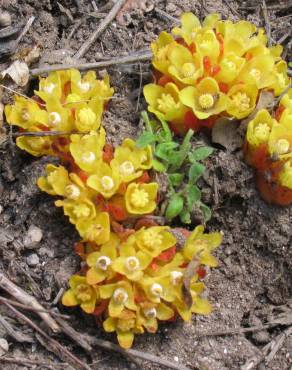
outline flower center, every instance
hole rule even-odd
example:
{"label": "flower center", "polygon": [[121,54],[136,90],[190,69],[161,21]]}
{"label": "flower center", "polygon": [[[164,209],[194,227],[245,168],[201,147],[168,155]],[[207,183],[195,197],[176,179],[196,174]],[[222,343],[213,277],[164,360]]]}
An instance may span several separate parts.
{"label": "flower center", "polygon": [[112,178],[109,176],[103,176],[101,179],[101,184],[104,190],[112,190],[114,186],[114,182]]}
{"label": "flower center", "polygon": [[28,121],[30,117],[30,115],[27,109],[22,109],[21,114],[21,116],[24,121]]}
{"label": "flower center", "polygon": [[144,307],[143,312],[145,316],[145,317],[150,319],[152,318],[156,318],[157,314],[156,308],[154,307],[150,308],[145,308]]}
{"label": "flower center", "polygon": [[81,158],[82,162],[88,163],[92,163],[95,159],[95,154],[92,152],[87,152],[81,155],[83,156]]}
{"label": "flower center", "polygon": [[162,293],[163,293],[163,289],[161,285],[157,283],[155,283],[151,285],[150,290],[151,294],[156,297],[161,297]]}
{"label": "flower center", "polygon": [[104,228],[99,224],[93,224],[89,226],[85,233],[85,239],[89,239],[90,241],[94,241],[95,239],[99,237]]}
{"label": "flower center", "polygon": [[199,101],[199,105],[204,109],[209,109],[213,107],[215,102],[213,96],[211,94],[207,93],[205,94],[200,95],[198,101]]}
{"label": "flower center", "polygon": [[89,128],[95,123],[96,119],[96,115],[91,108],[83,108],[79,111],[78,116],[80,123]]}
{"label": "flower center", "polygon": [[255,68],[254,68],[250,70],[250,75],[257,81],[259,81],[261,78],[261,74],[260,70],[259,70]]}
{"label": "flower center", "polygon": [[112,262],[110,258],[106,256],[101,256],[97,259],[96,266],[96,267],[101,269],[101,270],[105,271],[109,268],[107,267],[110,266]]}
{"label": "flower center", "polygon": [[157,100],[157,104],[158,108],[161,112],[166,113],[170,111],[171,110],[178,109],[179,107],[179,103],[176,103],[174,99],[170,94],[162,93],[160,98],[158,99]]}
{"label": "flower center", "polygon": [[76,287],[75,292],[77,299],[81,301],[81,302],[85,302],[90,300],[91,298],[91,287],[86,284],[81,284]]}
{"label": "flower center", "polygon": [[61,117],[59,113],[55,112],[51,112],[49,115],[49,123],[53,126],[54,126],[58,125],[61,121]]}
{"label": "flower center", "polygon": [[182,72],[183,77],[192,77],[194,74],[196,70],[196,69],[193,63],[191,63],[187,62],[189,63],[184,63],[181,70]]}
{"label": "flower center", "polygon": [[84,204],[78,204],[73,208],[73,212],[74,214],[77,218],[88,217],[90,215],[90,211],[89,207]]}
{"label": "flower center", "polygon": [[131,256],[127,258],[125,262],[125,267],[126,267],[128,271],[132,272],[138,270],[140,266],[140,263],[137,257],[133,256]]}
{"label": "flower center", "polygon": [[56,85],[52,83],[50,83],[46,85],[43,90],[44,90],[44,92],[51,94],[53,91]]}
{"label": "flower center", "polygon": [[250,99],[246,93],[238,92],[236,94],[232,95],[231,99],[239,110],[241,112],[243,112],[249,109],[250,107]]}
{"label": "flower center", "polygon": [[120,174],[126,176],[126,175],[130,175],[134,173],[135,170],[133,165],[132,162],[128,161],[126,161],[122,163],[119,167]]}
{"label": "flower center", "polygon": [[290,144],[288,140],[284,139],[279,139],[275,144],[274,148],[274,152],[279,155],[282,155],[288,153],[290,148]]}
{"label": "flower center", "polygon": [[157,247],[161,246],[162,242],[162,235],[161,235],[155,231],[151,230],[148,230],[144,231],[143,236],[143,244],[151,250],[155,249],[155,247]]}
{"label": "flower center", "polygon": [[171,279],[171,283],[176,286],[177,285],[179,285],[182,280],[183,276],[183,273],[179,271],[172,271],[170,275]]}
{"label": "flower center", "polygon": [[69,94],[66,99],[66,102],[69,103],[74,103],[78,102],[82,100],[80,96],[76,94],[72,93],[73,94]]}
{"label": "flower center", "polygon": [[84,82],[78,81],[78,83],[77,84],[80,89],[84,92],[85,92],[89,91],[90,87],[90,83],[88,82]]}
{"label": "flower center", "polygon": [[268,124],[266,123],[260,123],[255,127],[254,131],[254,135],[261,143],[266,142],[269,138],[270,132],[270,128]]}
{"label": "flower center", "polygon": [[131,202],[135,207],[142,208],[146,206],[149,202],[149,196],[147,192],[143,189],[135,189],[131,195]]}
{"label": "flower center", "polygon": [[80,190],[76,185],[70,184],[65,187],[65,196],[73,200],[78,199],[78,198],[80,195]]}
{"label": "flower center", "polygon": [[114,301],[118,304],[125,304],[128,299],[128,294],[125,289],[119,288],[114,291],[113,296]]}

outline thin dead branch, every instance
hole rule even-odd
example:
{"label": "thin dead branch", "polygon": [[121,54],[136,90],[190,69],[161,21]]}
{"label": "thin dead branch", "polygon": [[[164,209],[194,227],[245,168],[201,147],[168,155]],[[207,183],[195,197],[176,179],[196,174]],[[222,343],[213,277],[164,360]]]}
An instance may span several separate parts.
{"label": "thin dead branch", "polygon": [[144,50],[137,53],[124,56],[115,57],[111,59],[98,62],[89,63],[85,63],[77,64],[79,63],[67,64],[60,64],[47,66],[34,69],[30,70],[31,76],[37,76],[41,75],[46,74],[53,71],[64,70],[72,68],[76,68],[81,71],[85,71],[91,69],[95,69],[102,68],[119,65],[130,63],[135,63],[149,60],[152,58],[152,54],[150,50]]}
{"label": "thin dead branch", "polygon": [[272,43],[271,36],[271,26],[268,13],[267,6],[265,0],[262,0],[262,10],[265,24],[265,28],[268,39],[268,44],[270,47]]}
{"label": "thin dead branch", "polygon": [[63,369],[61,368],[67,369],[69,364],[65,363],[46,363],[41,361],[35,360],[31,360],[26,358],[14,357],[0,357],[0,363],[9,363],[18,365],[23,366],[35,367],[36,365],[42,368],[50,369],[54,370],[55,369]]}
{"label": "thin dead branch", "polygon": [[1,315],[0,316],[0,323],[6,331],[9,336],[17,341],[17,342],[22,343],[32,343],[34,342],[33,338],[28,335],[25,334],[15,330],[11,324]]}
{"label": "thin dead branch", "polygon": [[115,4],[108,14],[104,19],[99,25],[96,30],[92,33],[88,40],[83,44],[77,52],[74,57],[74,59],[79,59],[83,57],[85,53],[89,50],[90,47],[102,33],[106,28],[112,21],[116,16],[120,9],[121,9],[125,2],[125,0],[116,0]]}
{"label": "thin dead branch", "polygon": [[[10,281],[4,274],[0,272],[0,287],[12,296],[18,301],[23,304],[39,310],[45,311],[44,307],[38,303],[36,299],[17,286],[17,285]],[[46,312],[38,312],[38,314],[52,331],[56,333],[60,332],[60,328],[56,321]],[[3,303],[7,304],[9,303],[5,303],[3,300]]]}

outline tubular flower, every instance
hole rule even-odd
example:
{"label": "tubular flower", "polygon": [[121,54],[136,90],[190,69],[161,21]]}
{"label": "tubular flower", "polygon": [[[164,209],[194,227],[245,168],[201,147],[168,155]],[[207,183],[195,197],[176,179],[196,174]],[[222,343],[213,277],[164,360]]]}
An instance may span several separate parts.
{"label": "tubular flower", "polygon": [[107,212],[101,212],[93,219],[89,219],[83,218],[78,220],[76,224],[76,228],[82,238],[86,240],[92,241],[99,245],[107,242],[110,238],[110,227],[109,216]]}
{"label": "tubular flower", "polygon": [[126,243],[120,246],[120,256],[114,261],[112,266],[113,270],[125,276],[130,280],[137,281],[141,279],[143,275],[143,270],[145,270],[150,263],[152,259],[152,257],[140,251],[136,252],[134,247]]}
{"label": "tubular flower", "polygon": [[280,185],[289,189],[292,190],[292,165],[291,160],[285,163],[282,170],[279,174],[279,181]]}
{"label": "tubular flower", "polygon": [[93,131],[90,134],[81,136],[76,134],[70,136],[71,143],[70,146],[70,152],[74,159],[76,163],[81,169],[90,173],[95,172],[99,166],[101,161],[102,155],[102,150],[105,144],[105,132],[102,127],[98,133]]}
{"label": "tubular flower", "polygon": [[202,29],[196,34],[195,39],[196,50],[197,50],[199,55],[203,57],[209,57],[212,62],[216,62],[219,56],[220,52],[220,45],[218,40],[214,31],[210,29]]}
{"label": "tubular flower", "polygon": [[69,221],[73,224],[75,224],[80,220],[84,219],[87,220],[94,219],[96,216],[96,209],[94,203],[88,199],[84,198],[86,199],[80,200],[70,200],[72,199],[58,200],[54,203],[58,207],[63,207],[64,213],[65,215],[69,217]]}
{"label": "tubular flower", "polygon": [[190,86],[183,89],[180,93],[180,99],[182,103],[191,108],[196,116],[200,119],[205,119],[213,115],[218,114],[226,109],[228,104],[228,100],[226,96],[220,92],[219,87],[215,79],[208,77],[206,77],[198,83],[197,87]]}
{"label": "tubular flower", "polygon": [[154,211],[156,207],[156,202],[158,187],[158,183],[140,184],[132,183],[128,185],[125,196],[126,205],[127,211],[131,214],[146,214],[150,213]]}
{"label": "tubular flower", "polygon": [[97,168],[94,174],[89,177],[87,181],[87,185],[91,188],[95,190],[99,193],[105,198],[111,198],[117,191],[119,187],[121,182],[118,170],[116,169],[112,169],[107,163],[101,162]]}
{"label": "tubular flower", "polygon": [[163,303],[154,304],[153,302],[146,301],[141,303],[137,313],[137,324],[142,327],[143,327],[150,333],[155,333],[158,328],[158,320],[166,321],[171,319],[175,313],[173,309],[167,305]]}
{"label": "tubular flower", "polygon": [[[131,150],[131,155],[134,157],[139,159],[139,162],[138,169],[141,169],[146,170],[152,168],[152,159],[153,159],[151,146],[149,145],[142,149],[137,147],[135,141],[129,138],[125,139],[124,138],[121,148],[127,148]],[[118,150],[117,154],[117,156],[119,152]]]}
{"label": "tubular flower", "polygon": [[[21,149],[37,157],[44,155],[53,155],[54,153],[51,147],[52,143],[52,139],[47,137],[31,137],[21,136],[16,139],[16,145]],[[42,131],[40,130],[34,130],[32,131],[38,132]]]}
{"label": "tubular flower", "polygon": [[292,107],[292,89],[291,87],[285,95],[281,98],[280,102],[280,106],[283,106],[285,108],[289,108],[291,111]]}
{"label": "tubular flower", "polygon": [[139,157],[135,155],[131,149],[123,146],[119,146],[121,147],[117,147],[114,153],[114,157],[110,164],[111,168],[118,173],[120,178],[122,182],[126,183],[130,182],[134,180],[142,175],[142,171],[138,170],[140,166],[141,161]]}
{"label": "tubular flower", "polygon": [[64,86],[68,81],[69,83],[70,75],[68,71],[56,71],[51,73],[50,73],[47,78],[40,78],[39,85],[39,90],[34,91],[34,93],[38,96],[45,102],[53,97],[54,97],[59,100],[61,99],[64,93],[63,92]]}
{"label": "tubular flower", "polygon": [[112,233],[108,242],[102,245],[99,251],[93,252],[88,255],[86,261],[89,267],[90,267],[86,274],[86,279],[88,284],[93,285],[98,284],[106,279],[110,279],[114,277],[115,274],[112,268],[113,263],[117,257],[117,247],[119,243],[119,240],[116,235]]}
{"label": "tubular flower", "polygon": [[66,188],[70,183],[69,175],[67,170],[62,166],[57,166],[50,164],[49,163],[46,167],[46,177],[40,177],[37,182],[38,185],[41,190],[51,195],[59,195],[64,196],[66,192]]}
{"label": "tubular flower", "polygon": [[63,294],[62,300],[62,304],[69,307],[74,306],[80,305],[83,311],[89,314],[94,312],[95,308],[97,299],[99,299],[99,294],[98,287],[89,285],[86,281],[86,277],[77,275],[72,275],[69,282],[70,289]]}
{"label": "tubular flower", "polygon": [[103,101],[100,100],[99,97],[96,97],[91,99],[88,103],[79,103],[75,113],[75,124],[78,131],[83,132],[96,131],[100,126],[103,109]]}
{"label": "tubular flower", "polygon": [[179,98],[179,90],[174,83],[167,83],[164,87],[154,84],[149,84],[144,87],[144,95],[146,100],[149,105],[148,110],[156,115],[160,119],[168,121],[182,120],[186,112],[186,109],[181,102]]}
{"label": "tubular flower", "polygon": [[135,311],[137,307],[134,301],[134,296],[132,284],[126,281],[120,281],[120,282],[112,284],[103,285],[99,287],[100,293],[100,297],[103,299],[110,299],[108,310],[110,316],[113,317],[119,317],[119,316],[125,308]]}
{"label": "tubular flower", "polygon": [[166,32],[161,32],[158,37],[156,41],[151,43],[151,47],[153,54],[153,60],[152,62],[154,67],[159,71],[163,73],[168,73],[168,68],[170,64],[170,62],[168,59],[168,55],[169,51],[174,44],[175,46],[175,43],[173,37]]}
{"label": "tubular flower", "polygon": [[269,152],[271,156],[274,160],[281,160],[286,159],[292,157],[292,140],[291,119],[288,123],[288,125],[276,123],[273,127],[269,138],[268,147]]}
{"label": "tubular flower", "polygon": [[14,105],[5,105],[5,111],[6,119],[9,124],[17,126],[30,131],[33,127],[37,127],[40,125],[46,125],[47,121],[47,115],[46,111],[39,106],[37,102],[32,99],[28,99],[18,96],[14,96]]}
{"label": "tubular flower", "polygon": [[224,56],[220,62],[219,67],[220,65],[220,70],[216,76],[217,77],[215,77],[217,81],[222,82],[228,84],[232,82],[236,79],[245,63],[245,59],[236,55],[235,53],[230,53],[225,56]]}
{"label": "tubular flower", "polygon": [[199,20],[193,13],[187,12],[188,13],[183,13],[181,17],[181,28],[177,27],[175,27],[172,31],[173,34],[180,37],[185,41],[187,45],[191,45],[195,40],[195,37],[199,29],[200,30],[201,29],[201,25]]}
{"label": "tubular flower", "polygon": [[275,81],[271,86],[274,90],[275,95],[277,96],[281,94],[289,84],[290,81],[288,75],[288,68],[287,64],[284,60],[280,60],[275,66],[273,73],[274,77],[275,77]]}
{"label": "tubular flower", "polygon": [[228,114],[236,118],[241,119],[248,116],[254,109],[255,107],[258,91],[256,85],[247,85],[243,84],[234,85],[228,92],[228,96],[231,102],[227,106],[226,110]]}

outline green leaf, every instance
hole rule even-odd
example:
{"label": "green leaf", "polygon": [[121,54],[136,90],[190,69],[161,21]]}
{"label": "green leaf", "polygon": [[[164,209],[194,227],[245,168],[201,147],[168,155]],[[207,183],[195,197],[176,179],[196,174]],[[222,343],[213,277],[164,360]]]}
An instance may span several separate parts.
{"label": "green leaf", "polygon": [[167,169],[165,165],[159,161],[155,159],[152,160],[153,169],[158,172],[165,172]]}
{"label": "green leaf", "polygon": [[154,134],[150,132],[146,131],[147,132],[143,132],[140,137],[136,140],[136,146],[139,148],[144,148],[149,145],[157,141],[157,136]]}
{"label": "green leaf", "polygon": [[184,176],[184,174],[176,173],[172,174],[169,174],[169,180],[172,186],[178,186],[182,183]]}
{"label": "green leaf", "polygon": [[180,214],[180,213],[183,209],[184,203],[184,198],[176,194],[174,194],[170,199],[169,203],[166,209],[165,216],[168,220],[171,220]]}
{"label": "green leaf", "polygon": [[197,161],[203,160],[205,159],[213,153],[214,149],[211,147],[210,147],[204,146],[206,147],[201,147],[197,149],[196,149],[190,153],[189,154],[189,159],[191,163],[195,163]]}
{"label": "green leaf", "polygon": [[200,201],[201,197],[201,192],[199,188],[195,185],[188,185],[186,189],[186,196],[189,210],[191,210],[193,207],[194,203]]}
{"label": "green leaf", "polygon": [[205,166],[197,162],[193,164],[192,164],[189,170],[189,183],[193,183],[192,184],[196,183],[200,176],[203,174],[205,170]]}
{"label": "green leaf", "polygon": [[211,218],[212,212],[210,208],[206,205],[204,203],[200,202],[200,208],[203,214],[204,220],[206,222],[208,222]]}
{"label": "green leaf", "polygon": [[160,120],[161,124],[163,129],[165,141],[172,141],[172,133],[169,127],[167,122],[161,119]]}
{"label": "green leaf", "polygon": [[292,61],[291,60],[288,64],[288,65],[291,69],[292,65]]}
{"label": "green leaf", "polygon": [[191,222],[191,216],[189,211],[185,209],[183,209],[179,215],[181,222],[185,224],[190,224]]}
{"label": "green leaf", "polygon": [[155,150],[155,156],[157,156],[159,158],[163,159],[168,162],[169,162],[169,157],[170,151],[177,147],[180,144],[178,144],[174,142],[168,142],[164,143],[158,144]]}

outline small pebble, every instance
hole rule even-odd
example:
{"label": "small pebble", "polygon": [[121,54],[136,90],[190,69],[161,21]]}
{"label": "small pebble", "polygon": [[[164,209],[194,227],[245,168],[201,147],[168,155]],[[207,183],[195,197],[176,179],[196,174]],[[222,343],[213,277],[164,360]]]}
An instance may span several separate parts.
{"label": "small pebble", "polygon": [[1,12],[0,13],[0,27],[6,27],[11,25],[11,17],[9,13],[5,11]]}
{"label": "small pebble", "polygon": [[174,361],[177,362],[179,361],[179,358],[176,356],[174,356]]}
{"label": "small pebble", "polygon": [[2,338],[0,338],[0,356],[1,356],[5,355],[8,351],[9,349],[9,345],[6,339]]}
{"label": "small pebble", "polygon": [[30,267],[34,267],[39,264],[39,258],[37,254],[34,253],[30,255],[26,258],[27,263]]}
{"label": "small pebble", "polygon": [[166,7],[166,12],[175,12],[176,11],[176,7],[173,3],[169,3]]}
{"label": "small pebble", "polygon": [[32,225],[31,225],[28,230],[27,233],[24,238],[23,243],[25,247],[29,249],[33,249],[38,247],[39,243],[42,239],[43,235],[42,231],[39,227]]}

